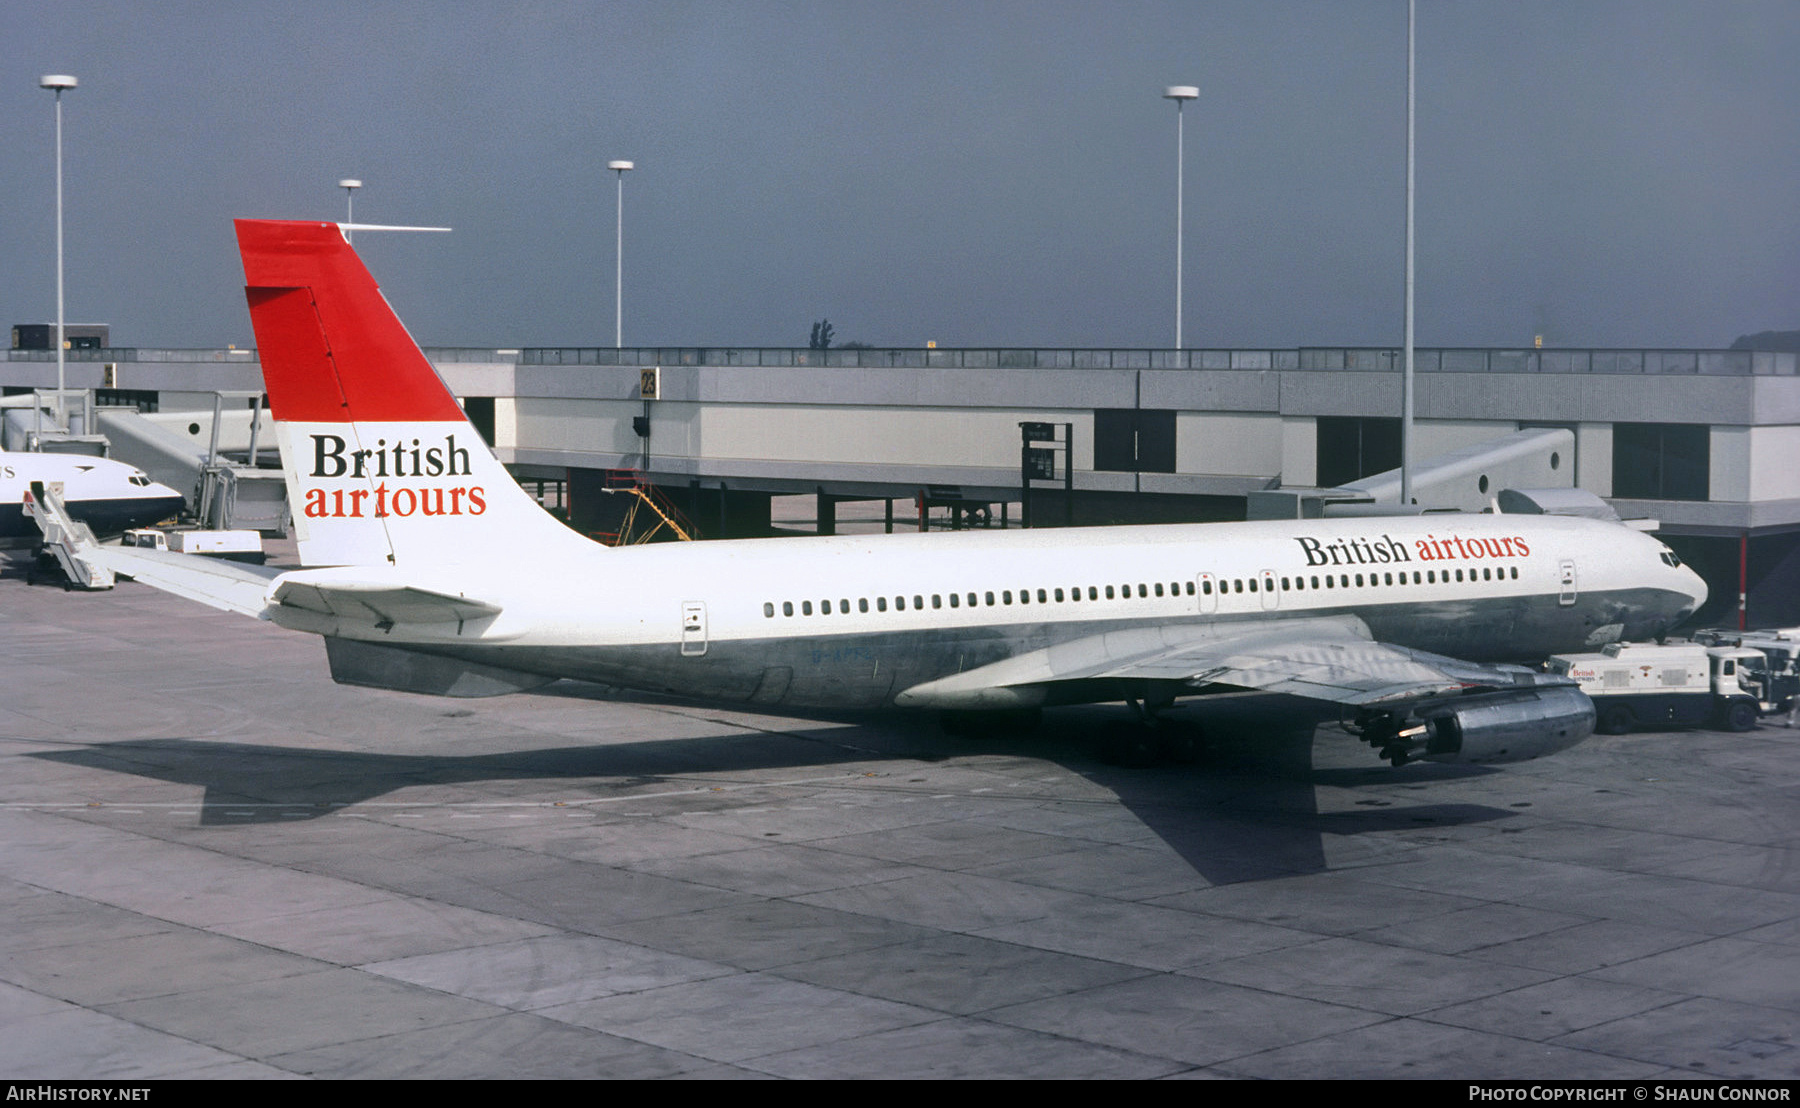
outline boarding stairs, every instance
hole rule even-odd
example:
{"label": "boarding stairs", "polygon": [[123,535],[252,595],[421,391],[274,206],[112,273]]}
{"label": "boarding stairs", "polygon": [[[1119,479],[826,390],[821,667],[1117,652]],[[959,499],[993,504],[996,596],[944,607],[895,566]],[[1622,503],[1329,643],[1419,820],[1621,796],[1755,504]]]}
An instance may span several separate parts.
{"label": "boarding stairs", "polygon": [[54,556],[63,573],[73,586],[89,590],[111,589],[114,585],[114,573],[109,569],[86,558],[83,553],[97,547],[96,538],[87,524],[73,519],[67,511],[61,482],[32,481],[23,501],[25,514],[36,521],[44,536],[43,549]]}

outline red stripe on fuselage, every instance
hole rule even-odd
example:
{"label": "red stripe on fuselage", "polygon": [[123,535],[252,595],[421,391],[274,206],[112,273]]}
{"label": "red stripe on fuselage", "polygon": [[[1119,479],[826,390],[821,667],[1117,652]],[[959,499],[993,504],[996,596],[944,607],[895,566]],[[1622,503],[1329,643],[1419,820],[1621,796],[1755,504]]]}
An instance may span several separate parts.
{"label": "red stripe on fuselage", "polygon": [[385,300],[377,285],[334,223],[237,220],[236,225],[246,276],[246,291],[273,418],[280,421],[323,423],[347,422],[464,421],[464,413]]}

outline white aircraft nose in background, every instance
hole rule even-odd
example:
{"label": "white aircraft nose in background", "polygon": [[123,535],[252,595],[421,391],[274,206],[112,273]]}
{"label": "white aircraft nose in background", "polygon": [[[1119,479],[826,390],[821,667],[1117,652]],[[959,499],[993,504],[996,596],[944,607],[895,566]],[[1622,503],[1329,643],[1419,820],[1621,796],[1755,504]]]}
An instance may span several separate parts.
{"label": "white aircraft nose in background", "polygon": [[0,542],[36,542],[41,536],[37,524],[23,514],[23,499],[32,482],[62,483],[64,500],[72,518],[87,524],[99,538],[114,536],[132,528],[153,524],[180,513],[186,502],[176,490],[154,481],[135,467],[113,460],[83,455],[0,451]]}

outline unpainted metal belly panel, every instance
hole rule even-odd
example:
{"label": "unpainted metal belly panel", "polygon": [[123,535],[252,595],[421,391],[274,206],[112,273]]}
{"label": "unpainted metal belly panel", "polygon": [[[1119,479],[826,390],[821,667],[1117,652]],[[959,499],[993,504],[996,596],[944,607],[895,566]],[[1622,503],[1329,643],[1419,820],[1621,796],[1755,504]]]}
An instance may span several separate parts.
{"label": "unpainted metal belly panel", "polygon": [[[914,630],[710,641],[705,655],[683,655],[678,637],[657,645],[552,647],[498,644],[441,647],[443,653],[503,667],[630,688],[703,698],[814,707],[880,707],[909,687],[1075,639],[1145,625],[1141,618],[1073,623],[1022,623],[1009,626],[937,627]],[[1478,662],[1514,661],[1582,647],[1589,635],[1658,599],[1646,591],[1621,594],[1587,594],[1575,606],[1560,606],[1555,596],[1448,599],[1409,604],[1186,616],[1172,623],[1241,623],[1280,617],[1356,615],[1366,620],[1376,640]],[[1659,630],[1653,617],[1624,624],[1626,636],[1650,637]],[[1679,600],[1660,605],[1672,612]]]}

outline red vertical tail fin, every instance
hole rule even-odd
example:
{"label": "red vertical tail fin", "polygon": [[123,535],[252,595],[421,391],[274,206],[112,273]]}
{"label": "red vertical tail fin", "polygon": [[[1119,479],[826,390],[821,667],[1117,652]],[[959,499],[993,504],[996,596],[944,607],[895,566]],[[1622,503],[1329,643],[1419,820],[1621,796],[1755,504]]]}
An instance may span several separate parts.
{"label": "red vertical tail fin", "polygon": [[274,419],[301,422],[351,422],[415,420],[462,422],[465,417],[458,404],[392,310],[369,273],[336,224],[239,220],[236,225],[246,273],[246,290]]}
{"label": "red vertical tail fin", "polygon": [[236,225],[245,268],[249,307],[288,484],[304,564],[427,566],[515,557],[534,543],[580,539],[540,509],[502,467],[395,314],[336,223],[239,220]]}

